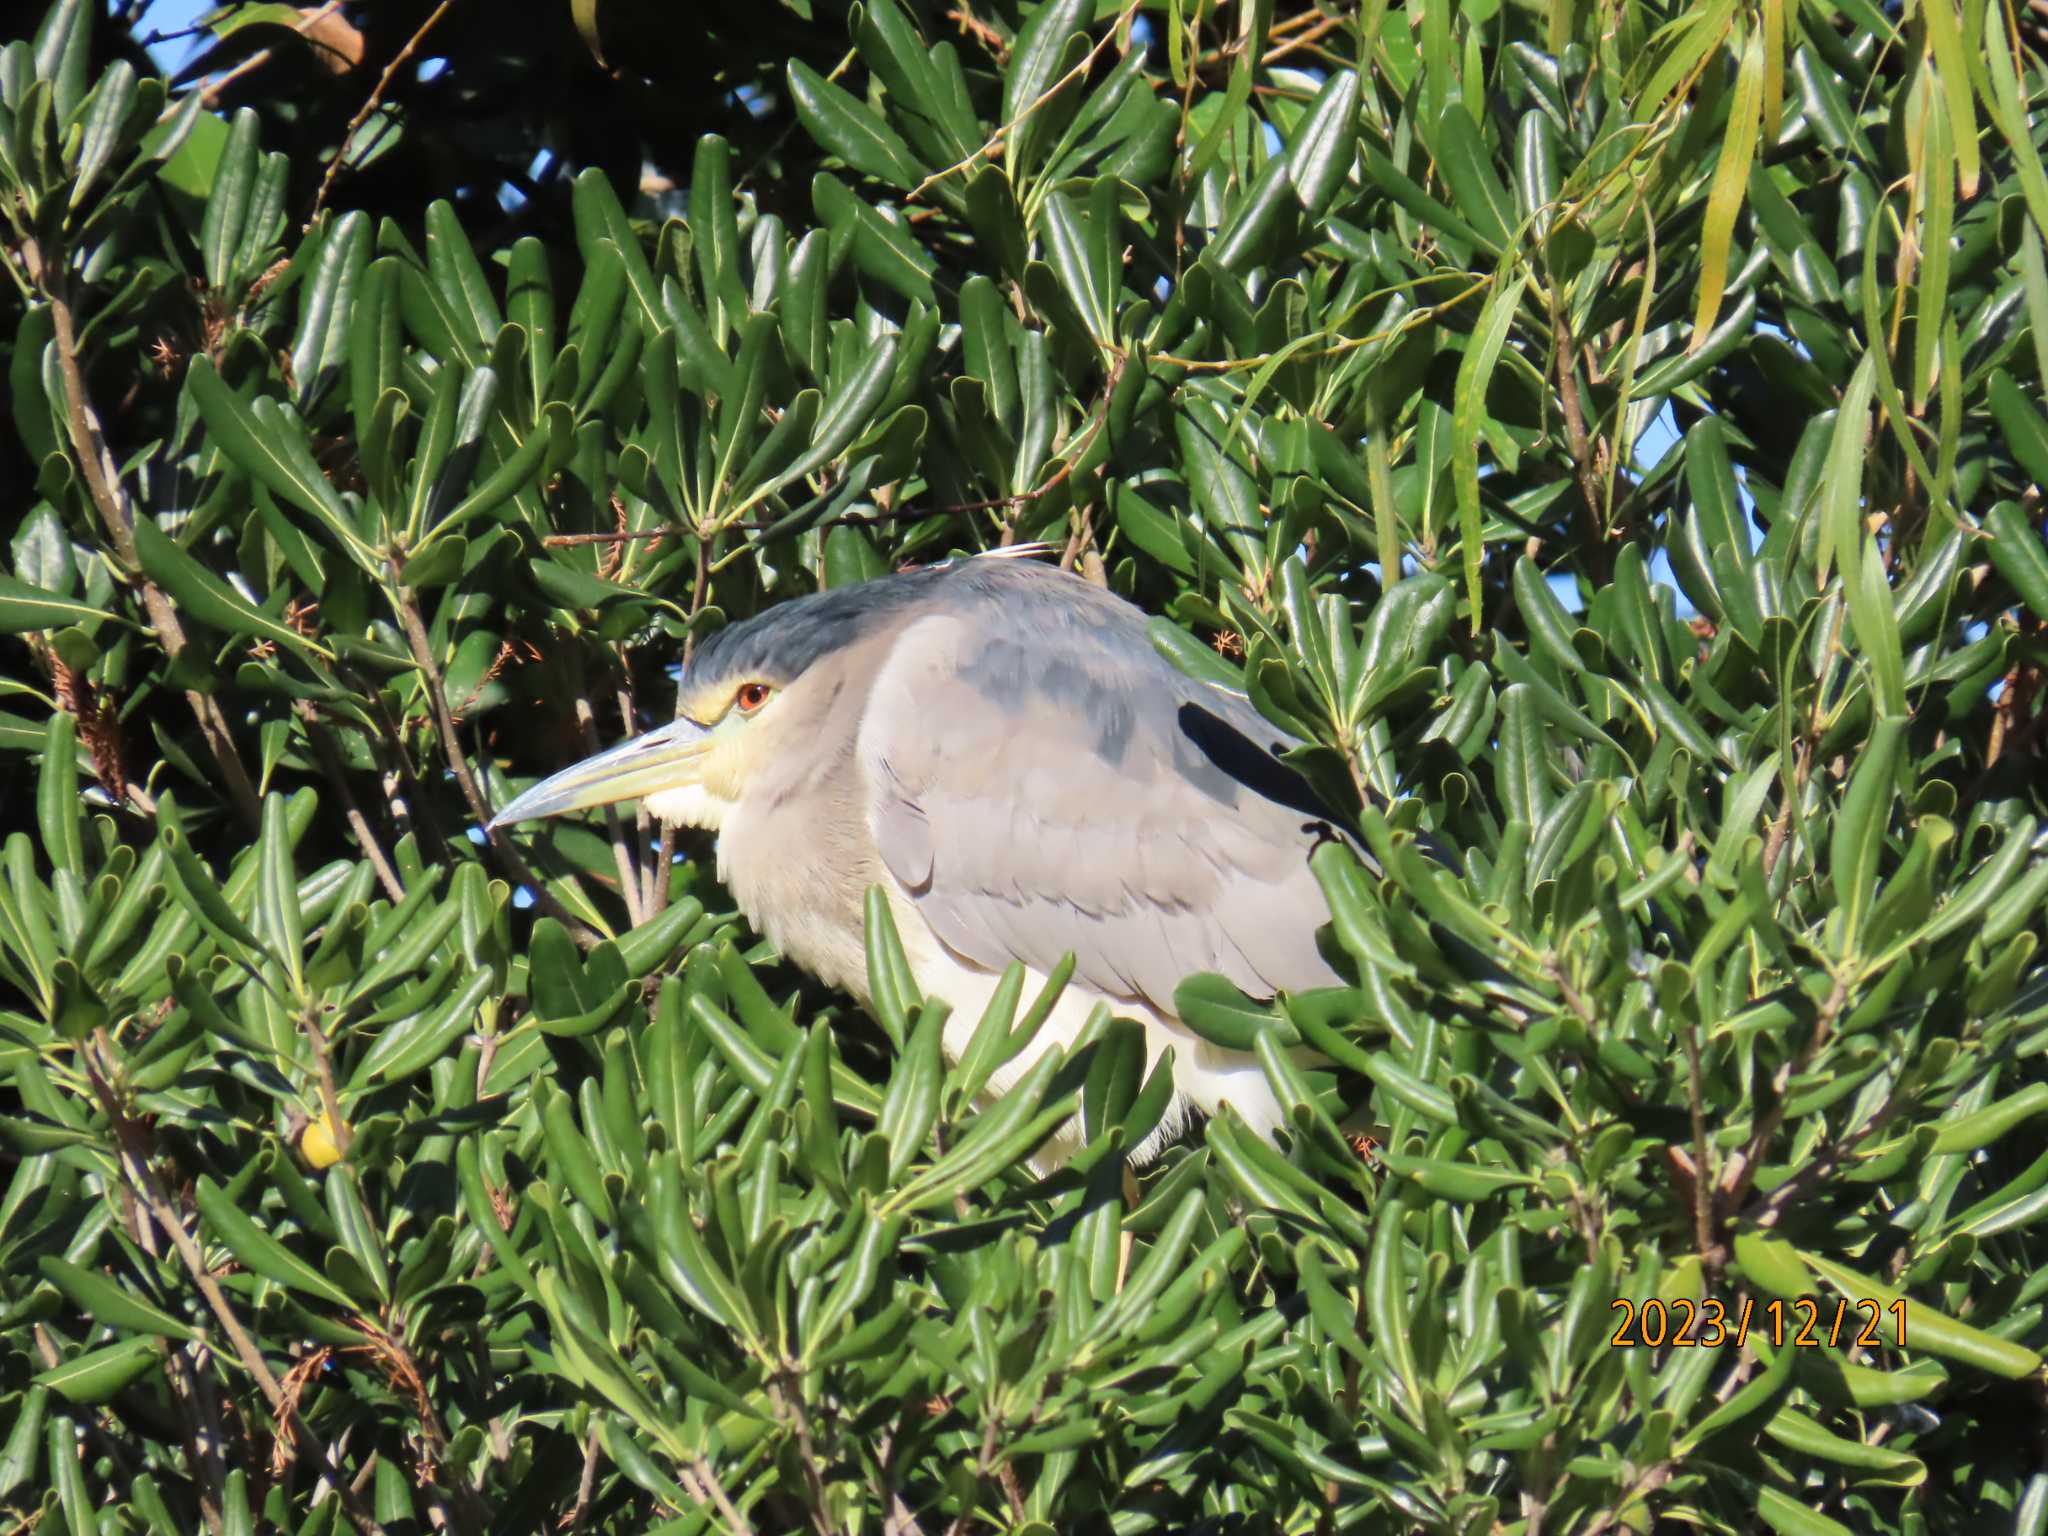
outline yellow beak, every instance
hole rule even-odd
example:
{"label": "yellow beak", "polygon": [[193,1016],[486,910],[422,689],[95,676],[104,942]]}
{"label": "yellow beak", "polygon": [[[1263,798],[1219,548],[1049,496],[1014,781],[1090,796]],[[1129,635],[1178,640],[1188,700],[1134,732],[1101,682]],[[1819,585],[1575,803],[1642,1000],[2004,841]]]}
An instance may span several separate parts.
{"label": "yellow beak", "polygon": [[489,825],[494,828],[513,822],[563,814],[695,784],[695,766],[709,748],[711,729],[684,718],[578,763],[534,785],[498,812]]}

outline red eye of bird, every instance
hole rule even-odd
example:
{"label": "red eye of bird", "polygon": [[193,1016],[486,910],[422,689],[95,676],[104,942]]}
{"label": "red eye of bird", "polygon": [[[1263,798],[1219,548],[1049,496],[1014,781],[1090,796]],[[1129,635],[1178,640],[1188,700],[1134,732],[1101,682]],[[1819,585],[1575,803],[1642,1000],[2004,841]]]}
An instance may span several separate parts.
{"label": "red eye of bird", "polygon": [[743,714],[752,714],[767,702],[771,691],[767,685],[759,682],[744,684],[738,691],[735,697],[735,702]]}

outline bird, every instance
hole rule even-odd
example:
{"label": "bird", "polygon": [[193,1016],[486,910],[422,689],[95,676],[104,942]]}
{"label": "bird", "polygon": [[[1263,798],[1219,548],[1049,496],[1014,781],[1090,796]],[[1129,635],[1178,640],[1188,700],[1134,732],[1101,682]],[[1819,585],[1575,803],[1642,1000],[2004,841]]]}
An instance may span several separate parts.
{"label": "bird", "polygon": [[[492,827],[638,798],[662,822],[715,831],[717,874],[750,924],[792,963],[869,1007],[863,905],[870,886],[883,890],[919,991],[952,1004],[941,1047],[956,1062],[1007,966],[1020,961],[1036,987],[1071,953],[1072,976],[1035,1040],[990,1080],[986,1097],[1000,1096],[1052,1045],[1072,1046],[1099,1003],[1141,1025],[1149,1071],[1173,1047],[1173,1091],[1166,1114],[1130,1155],[1139,1167],[1223,1105],[1269,1139],[1285,1116],[1255,1056],[1204,1040],[1178,1018],[1174,992],[1191,973],[1216,972],[1254,998],[1341,984],[1315,936],[1330,914],[1308,860],[1341,824],[1280,753],[1290,746],[1242,695],[1182,672],[1152,645],[1145,611],[1088,580],[1040,561],[980,554],[793,598],[707,636],[682,668],[676,719],[539,781],[497,812]],[[1055,1167],[1077,1150],[1078,1122],[1071,1119],[1033,1161]]]}

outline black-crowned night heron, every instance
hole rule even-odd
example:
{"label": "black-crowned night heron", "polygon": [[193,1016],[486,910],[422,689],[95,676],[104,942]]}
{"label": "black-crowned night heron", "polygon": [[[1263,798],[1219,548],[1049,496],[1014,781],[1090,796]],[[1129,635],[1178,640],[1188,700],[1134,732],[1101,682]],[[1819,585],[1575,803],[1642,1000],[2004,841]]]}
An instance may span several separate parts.
{"label": "black-crowned night heron", "polygon": [[[1336,983],[1314,937],[1328,913],[1307,858],[1332,825],[1303,780],[1273,754],[1278,734],[1244,699],[1186,676],[1155,652],[1141,610],[1082,579],[1028,560],[984,556],[796,599],[709,636],[686,667],[678,720],[548,778],[506,805],[494,825],[638,798],[661,820],[717,830],[718,873],[753,926],[796,964],[867,1003],[863,906],[871,884],[885,889],[918,986],[953,1004],[944,1046],[956,1060],[1007,964],[1022,961],[1036,984],[1071,951],[1074,977],[1035,1043],[991,1082],[998,1094],[1024,1073],[1046,1042],[1072,1042],[1099,1001],[1144,1025],[1149,1065],[1174,1045],[1175,1105],[1135,1158],[1148,1161],[1197,1108],[1212,1113],[1227,1101],[1247,1123],[1270,1135],[1282,1114],[1255,1059],[1199,1039],[1175,1017],[1174,990],[1191,972],[1217,972],[1254,996]],[[1073,1148],[1053,1145],[1040,1158],[1054,1162]]]}

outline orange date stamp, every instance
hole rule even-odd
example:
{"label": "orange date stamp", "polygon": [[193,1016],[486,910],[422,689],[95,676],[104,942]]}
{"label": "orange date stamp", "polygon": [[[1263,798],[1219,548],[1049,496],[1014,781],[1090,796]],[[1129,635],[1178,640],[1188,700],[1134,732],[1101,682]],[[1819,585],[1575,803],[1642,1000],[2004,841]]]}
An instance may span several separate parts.
{"label": "orange date stamp", "polygon": [[1801,1297],[1793,1301],[1744,1299],[1733,1309],[1713,1297],[1699,1303],[1683,1297],[1668,1303],[1654,1297],[1640,1303],[1617,1298],[1609,1306],[1623,1314],[1609,1344],[1615,1348],[1708,1347],[1742,1347],[1753,1336],[1775,1348],[1853,1345],[1860,1348],[1906,1347],[1906,1305],[1903,1299],[1887,1303],[1871,1299]]}

